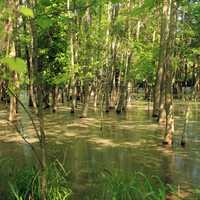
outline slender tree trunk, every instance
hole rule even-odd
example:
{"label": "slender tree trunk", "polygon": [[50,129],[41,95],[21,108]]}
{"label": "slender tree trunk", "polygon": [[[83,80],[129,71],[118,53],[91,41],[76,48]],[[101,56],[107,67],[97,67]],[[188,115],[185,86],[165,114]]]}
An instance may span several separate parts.
{"label": "slender tree trunk", "polygon": [[61,103],[64,104],[65,102],[65,92],[63,86],[61,89]]}
{"label": "slender tree trunk", "polygon": [[[163,0],[162,5],[162,14],[161,27],[160,42],[160,46],[159,59],[156,77],[156,80],[154,88],[153,108],[153,117],[159,117],[160,103],[163,98],[162,96],[161,98],[161,90],[162,78],[164,77],[163,72],[164,74],[164,62],[166,53],[166,49],[168,33],[169,12],[169,0]],[[163,93],[162,94],[163,96]]]}
{"label": "slender tree trunk", "polygon": [[70,94],[71,84],[71,80],[72,82],[71,77],[68,82],[68,83],[65,88],[66,92],[66,95],[67,101],[70,101]]}
{"label": "slender tree trunk", "polygon": [[[9,116],[9,121],[11,121],[11,122],[16,120],[17,112],[17,100],[15,96],[11,95],[10,97],[10,101]],[[12,75],[12,81],[13,89],[14,93],[18,95],[19,89],[19,81],[18,74],[15,72],[13,72]]]}
{"label": "slender tree trunk", "polygon": [[163,143],[168,145],[172,145],[173,141],[174,127],[173,105],[173,91],[172,93],[173,71],[172,60],[175,54],[174,49],[175,42],[176,36],[176,26],[177,8],[177,4],[176,0],[171,0],[171,6],[169,31],[168,43],[167,47],[166,56],[166,63],[165,67],[166,81],[167,79],[165,86],[165,100],[166,120],[166,128],[165,135]]}
{"label": "slender tree trunk", "polygon": [[96,110],[97,106],[99,97],[100,89],[101,81],[100,83],[101,78],[97,73],[97,77],[95,79],[93,88],[94,96],[94,107]]}
{"label": "slender tree trunk", "polygon": [[74,113],[75,112],[76,102],[76,96],[77,92],[76,83],[75,68],[74,48],[74,37],[72,33],[71,35],[70,41],[71,55],[71,60],[72,74],[72,78],[71,85],[72,89],[71,100],[71,113]]}
{"label": "slender tree trunk", "polygon": [[126,58],[125,65],[126,66],[125,69],[123,80],[121,80],[120,85],[120,90],[119,99],[116,110],[117,113],[122,113],[120,112],[126,111],[127,107],[128,91],[128,79],[127,77],[129,72],[132,56],[132,52],[127,52],[127,54],[125,58]]}
{"label": "slender tree trunk", "polygon": [[141,26],[141,22],[142,21],[138,20],[137,25],[136,38],[137,41],[139,41],[140,33]]}
{"label": "slender tree trunk", "polygon": [[84,101],[82,113],[81,118],[86,118],[88,113],[88,108],[90,99],[91,91],[91,87],[90,83],[86,80],[84,84]]}
{"label": "slender tree trunk", "polygon": [[48,87],[47,85],[44,89],[43,87],[43,94],[44,98],[43,99],[44,105],[44,109],[46,109],[50,107],[49,96],[50,95],[49,92]]}
{"label": "slender tree trunk", "polygon": [[125,100],[125,89],[126,91],[124,80],[122,81],[121,79],[120,85],[120,89],[119,98],[116,110],[117,113],[119,114],[123,112],[123,107]]}
{"label": "slender tree trunk", "polygon": [[77,102],[77,97],[76,99],[77,92],[76,81],[74,76],[73,80],[74,79],[72,83],[72,87],[71,102],[71,113],[74,113],[75,111],[76,106]]}
{"label": "slender tree trunk", "polygon": [[[36,106],[36,99],[34,90],[33,79],[34,73],[33,64],[33,60],[32,55],[33,55],[32,51],[33,49],[33,44],[31,44],[29,49],[28,45],[25,46],[25,52],[27,64],[28,70],[29,86],[28,90],[29,94],[29,106],[33,106],[36,111],[37,104]],[[23,16],[22,20],[23,18],[23,28],[26,35],[27,33],[27,24],[26,24],[27,22]]]}
{"label": "slender tree trunk", "polygon": [[106,50],[107,48],[106,55],[106,76],[105,93],[105,112],[109,112],[110,111],[110,107],[111,89],[111,84],[112,74],[111,57],[112,41],[110,41],[111,39],[110,31],[112,23],[112,12],[113,10],[111,1],[110,3],[109,1],[107,13],[108,21],[109,24],[107,29],[106,38]]}
{"label": "slender tree trunk", "polygon": [[59,90],[57,86],[54,86],[52,92],[52,109],[54,113],[57,111],[57,107],[58,101]]}
{"label": "slender tree trunk", "polygon": [[[14,19],[9,19],[10,21],[10,30],[12,33],[12,37],[9,43],[10,46],[8,47],[9,51],[9,56],[12,57],[17,57],[21,56],[19,42],[15,34],[17,34],[18,32],[18,22],[19,24],[16,14]],[[9,116],[9,121],[14,121],[16,120],[17,110],[17,99],[15,96],[11,95],[10,98]],[[19,81],[19,75],[17,74],[18,73],[14,71],[12,72],[11,73],[11,79],[10,84],[15,94],[19,95],[19,86],[20,88]],[[11,4],[9,5],[13,6],[13,11],[15,14],[15,9],[17,9],[19,5],[18,6],[19,2],[17,1],[15,2],[10,2]],[[16,32],[14,35],[14,29]]]}
{"label": "slender tree trunk", "polygon": [[159,116],[158,118],[159,124],[162,124],[166,122],[166,118],[165,103],[165,87],[166,81],[165,72],[163,72],[162,77],[163,75],[160,88],[160,95],[159,110]]}

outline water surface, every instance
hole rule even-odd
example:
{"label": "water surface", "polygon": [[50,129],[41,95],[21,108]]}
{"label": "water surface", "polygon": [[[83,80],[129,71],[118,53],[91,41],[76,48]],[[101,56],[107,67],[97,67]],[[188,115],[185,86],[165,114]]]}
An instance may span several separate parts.
{"label": "water surface", "polygon": [[[158,126],[156,122],[151,116],[151,104],[149,108],[147,103],[139,101],[130,106],[126,114],[118,115],[113,111],[105,115],[101,122],[99,111],[90,110],[88,119],[79,119],[79,112],[71,116],[69,109],[66,105],[60,105],[57,113],[53,113],[49,110],[45,111],[45,126],[47,137],[47,146],[48,160],[51,161],[58,159],[65,165],[66,169],[71,171],[71,184],[76,194],[75,198],[78,199],[80,195],[85,195],[90,191],[91,187],[96,181],[97,174],[106,169],[111,171],[116,170],[121,170],[124,174],[136,171],[140,171],[150,176],[155,175],[160,177],[166,183],[177,185],[184,189],[200,186],[200,159],[199,155],[200,149],[200,122],[200,108],[198,103],[191,103],[191,113],[187,138],[187,145],[184,149],[180,147],[180,143],[184,122],[184,103],[175,103],[175,111],[176,115],[175,120],[175,140],[173,148],[163,148],[161,144],[164,132],[162,127]],[[16,132],[14,127],[7,120],[7,114],[5,106],[0,105],[0,155],[1,161],[0,174],[0,191],[3,191],[8,177],[12,170],[6,166],[6,160],[10,159],[14,161],[14,167],[21,167],[25,164],[35,163],[30,148],[27,146]],[[22,109],[20,109],[22,126],[25,134],[34,145],[37,145],[37,141],[34,137],[33,129],[27,116]],[[101,123],[103,126],[101,130]]]}

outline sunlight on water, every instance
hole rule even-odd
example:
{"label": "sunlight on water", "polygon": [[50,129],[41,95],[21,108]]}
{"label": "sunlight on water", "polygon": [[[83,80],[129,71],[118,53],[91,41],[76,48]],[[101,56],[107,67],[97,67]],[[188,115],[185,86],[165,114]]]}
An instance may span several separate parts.
{"label": "sunlight on water", "polygon": [[[72,184],[77,193],[83,193],[89,190],[90,184],[95,178],[97,173],[104,169],[112,170],[117,168],[125,173],[135,171],[141,171],[148,175],[159,175],[163,181],[167,183],[178,185],[182,188],[187,188],[200,185],[200,160],[199,156],[200,146],[200,137],[199,133],[200,129],[200,125],[199,104],[193,104],[191,114],[187,139],[188,144],[185,149],[180,147],[180,141],[184,120],[184,113],[182,109],[182,104],[176,104],[176,126],[175,143],[173,149],[167,149],[162,147],[161,143],[163,135],[163,131],[151,117],[151,112],[148,111],[147,104],[143,102],[135,102],[129,109],[126,115],[116,115],[114,111],[104,115],[103,124],[103,129],[100,130],[99,112],[90,111],[88,119],[80,119],[78,113],[73,116],[69,113],[67,106],[60,106],[58,112],[54,114],[47,110],[45,114],[45,125],[47,136],[47,143],[48,159],[51,161],[58,159],[72,172]],[[24,164],[31,164],[33,161],[30,148],[27,146],[16,132],[14,127],[6,121],[6,112],[5,108],[1,107],[0,116],[0,152],[1,158],[9,158],[15,160],[15,167]],[[37,141],[34,137],[34,133],[27,116],[20,110],[23,114],[21,120],[23,127],[25,133],[30,142],[36,145]],[[5,169],[1,168],[0,174],[5,174],[1,177],[6,177]],[[5,180],[0,180],[2,189]]]}

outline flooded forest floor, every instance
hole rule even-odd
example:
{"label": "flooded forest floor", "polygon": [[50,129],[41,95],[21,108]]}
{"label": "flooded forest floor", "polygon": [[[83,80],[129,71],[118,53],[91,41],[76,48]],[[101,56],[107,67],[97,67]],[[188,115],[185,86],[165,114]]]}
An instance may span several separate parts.
{"label": "flooded forest floor", "polygon": [[[136,101],[128,108],[128,112],[125,114],[118,115],[113,111],[104,114],[103,119],[100,118],[100,114],[98,110],[96,111],[91,108],[89,111],[88,118],[83,119],[79,118],[80,113],[70,114],[70,108],[66,105],[60,105],[57,113],[53,113],[49,110],[45,110],[45,128],[47,136],[47,154],[49,162],[53,162],[57,159],[62,163],[71,174],[71,183],[73,188],[79,195],[83,195],[90,191],[91,186],[96,180],[97,174],[104,170],[114,171],[117,170],[125,174],[137,171],[141,172],[148,176],[159,176],[163,182],[177,186],[183,191],[200,186],[200,159],[199,155],[200,151],[200,104],[196,103],[191,103],[191,110],[187,138],[187,144],[185,148],[180,147],[181,136],[184,126],[184,103],[178,102],[175,103],[175,140],[173,148],[163,148],[162,143],[164,131],[163,127],[159,126],[156,121],[152,118],[152,105],[142,101]],[[1,164],[0,171],[0,191],[4,190],[7,179],[12,171],[12,167],[8,167],[8,160],[11,160],[15,167],[20,167],[33,164],[34,160],[31,150],[16,132],[15,127],[7,121],[7,111],[5,106],[0,105],[0,160]],[[33,133],[33,129],[29,120],[24,111],[20,108],[19,112],[21,113],[20,124],[24,133],[31,143],[37,146],[37,141],[34,137]]]}

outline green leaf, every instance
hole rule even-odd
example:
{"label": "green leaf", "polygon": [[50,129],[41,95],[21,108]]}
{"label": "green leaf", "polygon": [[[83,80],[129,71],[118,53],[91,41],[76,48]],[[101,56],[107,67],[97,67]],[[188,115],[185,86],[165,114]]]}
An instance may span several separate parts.
{"label": "green leaf", "polygon": [[1,62],[7,65],[9,66],[7,67],[11,68],[9,69],[15,71],[19,73],[25,73],[27,68],[27,66],[24,60],[20,58],[4,57],[6,58],[1,59]]}
{"label": "green leaf", "polygon": [[144,2],[144,6],[149,9],[152,9],[155,5],[155,0],[145,0]]}
{"label": "green leaf", "polygon": [[200,55],[200,48],[193,48],[192,50],[194,54],[199,55]]}
{"label": "green leaf", "polygon": [[28,17],[32,17],[33,19],[34,15],[32,9],[28,8],[24,6],[22,6],[19,8],[19,12],[25,16]]}
{"label": "green leaf", "polygon": [[67,78],[67,74],[63,73],[65,74],[61,74],[55,77],[53,81],[53,84],[58,85],[63,83],[66,82]]}
{"label": "green leaf", "polygon": [[156,6],[155,0],[145,0],[143,4],[134,8],[131,12],[131,14],[130,12],[131,16],[136,17],[142,16],[147,14],[150,10],[154,8],[155,4]]}
{"label": "green leaf", "polygon": [[53,24],[51,19],[45,16],[41,16],[43,17],[38,18],[37,23],[42,29],[47,29],[53,25],[51,24]]}
{"label": "green leaf", "polygon": [[122,2],[120,1],[122,0],[111,0],[111,1],[113,4],[118,3]]}

